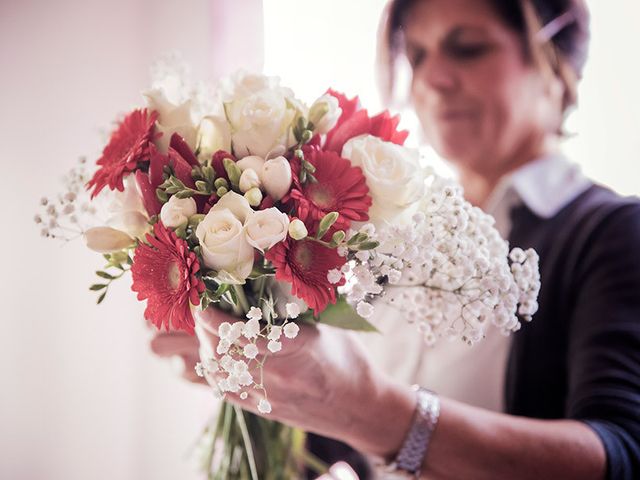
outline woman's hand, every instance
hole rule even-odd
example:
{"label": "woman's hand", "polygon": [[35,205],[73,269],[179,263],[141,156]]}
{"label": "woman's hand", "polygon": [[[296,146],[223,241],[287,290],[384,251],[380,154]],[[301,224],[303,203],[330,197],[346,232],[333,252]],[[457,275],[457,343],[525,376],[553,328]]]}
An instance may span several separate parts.
{"label": "woman's hand", "polygon": [[196,375],[195,368],[196,363],[200,361],[199,352],[199,342],[197,338],[184,332],[156,332],[150,344],[152,352],[161,357],[170,358],[174,358],[179,357],[182,362],[182,375],[187,381],[206,385],[207,383],[205,379]]}
{"label": "woman's hand", "polygon": [[[273,410],[267,417],[325,436],[339,439],[348,443],[358,450],[380,456],[393,455],[399,448],[410,425],[415,405],[415,398],[410,388],[397,385],[374,369],[369,363],[361,346],[349,332],[321,325],[317,327],[302,325],[296,339],[284,339],[282,350],[275,354],[269,352],[264,368],[264,385]],[[218,327],[222,322],[233,322],[238,320],[212,307],[196,315],[196,332],[200,341],[203,360],[214,356],[219,339],[217,335]],[[256,413],[258,401],[263,392],[256,393],[243,400],[237,394],[227,393],[226,399]],[[258,343],[261,354],[267,353],[266,345]]]}

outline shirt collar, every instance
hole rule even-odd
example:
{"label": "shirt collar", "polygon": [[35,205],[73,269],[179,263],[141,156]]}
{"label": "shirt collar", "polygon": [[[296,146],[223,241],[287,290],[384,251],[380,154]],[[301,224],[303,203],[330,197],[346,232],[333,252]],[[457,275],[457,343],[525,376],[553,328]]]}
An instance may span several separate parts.
{"label": "shirt collar", "polygon": [[498,205],[508,199],[511,205],[521,202],[535,214],[542,218],[551,218],[589,187],[592,183],[582,174],[580,167],[560,154],[551,154],[529,162],[502,178],[487,203],[486,211],[490,212],[496,210]]}

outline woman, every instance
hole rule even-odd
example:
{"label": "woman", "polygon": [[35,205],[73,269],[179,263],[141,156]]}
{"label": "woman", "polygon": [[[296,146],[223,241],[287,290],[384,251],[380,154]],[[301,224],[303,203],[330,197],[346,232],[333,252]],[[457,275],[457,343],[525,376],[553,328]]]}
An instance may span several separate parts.
{"label": "woman", "polygon": [[[640,205],[636,200],[625,199],[587,181],[556,151],[565,111],[575,103],[575,85],[586,55],[586,8],[578,0],[395,0],[390,6],[389,36],[392,56],[400,44],[412,67],[411,97],[429,143],[458,169],[468,200],[494,213],[500,227],[514,245],[536,248],[541,258],[540,308],[533,321],[514,336],[511,345],[497,342],[486,348],[509,349],[508,361],[498,354],[475,364],[477,377],[489,370],[506,373],[506,385],[498,381],[477,382],[465,392],[464,385],[424,377],[423,385],[436,392],[416,392],[374,368],[360,345],[350,334],[328,328],[303,329],[301,336],[274,356],[265,372],[273,418],[342,441],[363,452],[393,461],[408,473],[421,472],[425,478],[495,479],[532,478],[567,479],[640,478]],[[229,318],[213,309],[199,319],[199,338],[205,348],[216,350],[216,326]],[[154,340],[154,350],[163,355],[181,353],[164,334]],[[256,402],[228,397],[251,411]],[[438,355],[426,355],[423,362],[438,362]]]}

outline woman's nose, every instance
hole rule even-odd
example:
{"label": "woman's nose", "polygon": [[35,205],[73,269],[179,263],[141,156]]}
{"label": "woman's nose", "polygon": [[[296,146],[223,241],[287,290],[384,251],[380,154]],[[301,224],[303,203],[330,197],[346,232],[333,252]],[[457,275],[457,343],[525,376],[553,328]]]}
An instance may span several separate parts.
{"label": "woman's nose", "polygon": [[421,87],[426,89],[433,90],[443,93],[454,91],[459,87],[460,81],[455,68],[449,60],[440,55],[432,55],[418,66],[417,70],[414,70],[414,80],[417,80]]}

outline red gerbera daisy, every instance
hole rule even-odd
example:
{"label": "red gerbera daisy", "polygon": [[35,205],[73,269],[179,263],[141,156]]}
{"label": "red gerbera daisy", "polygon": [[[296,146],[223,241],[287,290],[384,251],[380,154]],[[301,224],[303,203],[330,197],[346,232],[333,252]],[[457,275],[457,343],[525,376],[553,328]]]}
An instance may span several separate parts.
{"label": "red gerbera daisy", "polygon": [[316,168],[314,176],[318,182],[307,182],[303,185],[299,182],[300,162],[296,157],[291,161],[293,180],[292,189],[283,201],[292,203],[296,209],[296,215],[302,219],[317,222],[330,212],[335,211],[339,213],[339,218],[333,226],[337,229],[347,229],[352,221],[368,221],[368,210],[372,203],[365,177],[359,167],[352,166],[349,160],[342,158],[334,152],[324,151],[311,147],[304,147],[304,158]]}
{"label": "red gerbera daisy", "polygon": [[339,256],[336,249],[328,248],[316,242],[309,240],[296,241],[290,238],[276,244],[266,252],[265,258],[273,264],[276,270],[275,279],[290,283],[292,287],[292,294],[303,300],[317,315],[325,309],[328,304],[336,302],[336,285],[332,285],[327,278],[327,274],[330,270],[342,267],[346,261],[344,257]]}
{"label": "red gerbera daisy", "polygon": [[156,111],[149,113],[144,109],[137,109],[127,115],[112,134],[109,141],[97,163],[100,167],[88,183],[87,189],[93,188],[92,198],[96,196],[106,185],[112,190],[116,189],[124,191],[123,178],[127,173],[134,171],[139,161],[148,160],[148,147],[154,136],[154,125],[158,115]]}
{"label": "red gerbera daisy", "polygon": [[330,89],[326,92],[338,99],[342,113],[333,129],[327,133],[324,149],[334,151],[340,154],[345,143],[350,139],[363,134],[369,134],[381,138],[382,140],[402,145],[408,136],[408,131],[398,131],[397,129],[400,119],[398,115],[392,117],[386,110],[373,117],[369,117],[367,110],[359,108],[359,101],[357,96],[350,100],[345,95]]}
{"label": "red gerbera daisy", "polygon": [[159,221],[154,226],[154,235],[148,234],[147,239],[150,245],[142,243],[136,248],[133,264],[131,269],[133,281],[132,290],[138,293],[138,300],[148,299],[144,316],[158,328],[183,330],[193,334],[195,325],[190,306],[199,304],[199,294],[205,290],[204,282],[195,275],[201,268],[194,252],[190,251],[185,240],[179,238]]}

